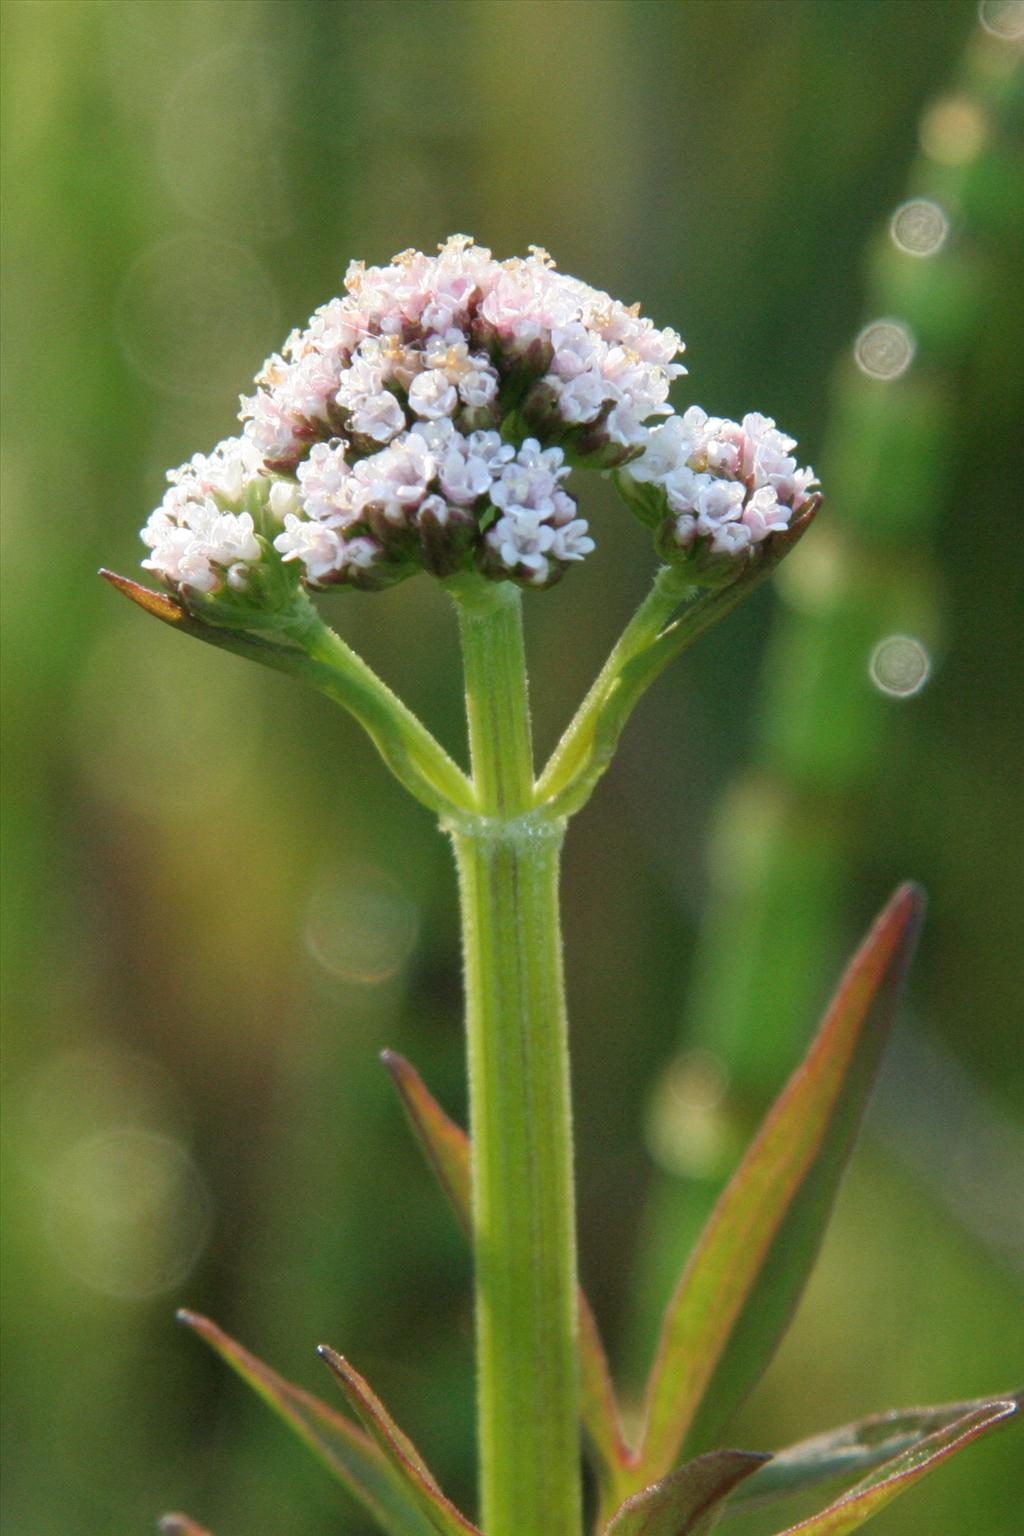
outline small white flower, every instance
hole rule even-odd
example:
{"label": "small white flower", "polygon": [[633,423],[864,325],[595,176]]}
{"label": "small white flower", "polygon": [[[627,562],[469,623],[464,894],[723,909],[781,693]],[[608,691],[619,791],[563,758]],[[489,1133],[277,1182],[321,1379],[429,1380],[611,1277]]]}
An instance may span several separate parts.
{"label": "small white flower", "polygon": [[286,516],[296,511],[299,504],[299,489],[296,484],[286,481],[276,481],[271,486],[269,494],[268,503],[271,512],[278,522],[283,523]]}
{"label": "small white flower", "polygon": [[741,522],[727,522],[719,525],[715,530],[710,548],[716,553],[736,555],[748,548],[753,541],[750,530]]}
{"label": "small white flower", "polygon": [[492,484],[492,472],[486,460],[473,454],[467,439],[456,436],[451,444],[437,459],[438,480],[443,493],[453,504],[468,506],[491,491]]}
{"label": "small white flower", "polygon": [[742,522],[749,531],[752,543],[760,542],[773,532],[784,530],[789,524],[792,513],[791,508],[781,504],[774,488],[766,486],[758,489],[751,496],[742,516]]}
{"label": "small white flower", "polygon": [[580,561],[596,547],[594,540],[588,535],[588,523],[583,519],[576,519],[556,528],[551,543],[551,552],[558,560],[571,562]]}
{"label": "small white flower", "polygon": [[404,439],[383,451],[357,463],[353,471],[354,478],[364,489],[364,507],[372,504],[379,507],[388,521],[398,525],[405,523],[422,501],[437,470],[436,460],[419,434],[409,433]]}
{"label": "small white flower", "polygon": [[496,474],[501,467],[516,457],[516,450],[513,445],[504,442],[499,433],[492,430],[477,430],[468,435],[467,442],[473,457],[483,460],[491,469]]}
{"label": "small white flower", "polygon": [[298,466],[297,473],[302,503],[307,516],[331,526],[340,526],[351,521],[358,509],[352,472],[346,461],[347,446],[343,440],[335,439],[328,443],[317,443],[311,450],[308,459]]}
{"label": "small white flower", "polygon": [[279,533],[272,545],[286,561],[302,561],[310,581],[324,582],[337,575],[345,563],[345,542],[334,530],[316,522],[309,522],[290,513],[284,521],[284,533]]}
{"label": "small white flower", "polygon": [[451,416],[458,403],[458,391],[449,381],[446,373],[439,369],[429,369],[418,375],[411,383],[408,394],[409,406],[418,417],[433,420]]}
{"label": "small white flower", "polygon": [[745,491],[743,483],[714,478],[708,474],[694,477],[701,482],[697,491],[696,501],[699,523],[703,532],[712,532],[722,523],[739,519],[743,510]]}
{"label": "small white flower", "polygon": [[525,572],[530,584],[543,584],[550,574],[551,564],[547,556],[554,543],[556,535],[551,525],[543,520],[543,514],[523,508],[516,508],[498,520],[486,536],[488,542],[510,574]]}

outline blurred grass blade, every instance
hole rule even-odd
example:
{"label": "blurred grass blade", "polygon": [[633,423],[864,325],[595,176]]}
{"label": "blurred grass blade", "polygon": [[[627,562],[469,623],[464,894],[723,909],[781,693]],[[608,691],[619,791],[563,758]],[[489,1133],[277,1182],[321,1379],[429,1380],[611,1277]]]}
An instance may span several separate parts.
{"label": "blurred grass blade", "polygon": [[857,1477],[919,1445],[927,1437],[944,1430],[971,1413],[991,1406],[991,1400],[978,1400],[904,1410],[890,1410],[801,1441],[774,1454],[771,1461],[738,1487],[724,1511],[725,1517],[761,1507],[824,1483]]}
{"label": "blurred grass blade", "polygon": [[757,1471],[771,1459],[765,1454],[722,1449],[708,1454],[687,1464],[659,1482],[628,1499],[606,1527],[603,1536],[703,1536],[717,1517],[720,1504],[741,1481]]}
{"label": "blurred grass blade", "polygon": [[760,1376],[779,1342],[809,1274],[875,1073],[923,911],[923,895],[909,884],[896,892],[848,967],[806,1057],[781,1094],[712,1213],[667,1310],[647,1390],[645,1436],[638,1463],[648,1477],[664,1476],[686,1446],[700,1451]]}
{"label": "blurred grass blade", "polygon": [[405,1484],[413,1501],[430,1523],[432,1528],[443,1536],[481,1536],[478,1531],[445,1496],[414,1445],[397,1425],[366,1381],[345,1358],[326,1346],[320,1346],[318,1352],[337,1378],[351,1406],[361,1419],[367,1431]]}
{"label": "blurred grass blade", "polygon": [[425,1518],[409,1494],[406,1485],[371,1438],[351,1422],[307,1392],[288,1383],[204,1317],[182,1310],[178,1318],[207,1342],[297,1434],[370,1513],[387,1536],[435,1536],[436,1527]]}
{"label": "blurred grass blade", "polygon": [[799,1532],[809,1536],[842,1536],[859,1528],[933,1469],[986,1432],[1016,1415],[1020,1406],[1020,1399],[1005,1399],[981,1404],[880,1467],[820,1513],[780,1532],[776,1536],[795,1536]]}
{"label": "blurred grass blade", "polygon": [[180,1513],[172,1513],[163,1517],[159,1522],[158,1528],[162,1536],[211,1536],[211,1533],[186,1516]]}
{"label": "blurred grass blade", "polygon": [[[464,1131],[442,1110],[410,1063],[395,1052],[385,1050],[381,1057],[395,1083],[411,1125],[464,1231],[470,1237],[472,1226],[469,1140]],[[579,1291],[578,1343],[580,1374],[580,1415],[594,1466],[601,1481],[603,1494],[615,1494],[622,1470],[631,1461],[631,1452],[624,1439],[618,1406],[601,1337],[587,1297]]]}

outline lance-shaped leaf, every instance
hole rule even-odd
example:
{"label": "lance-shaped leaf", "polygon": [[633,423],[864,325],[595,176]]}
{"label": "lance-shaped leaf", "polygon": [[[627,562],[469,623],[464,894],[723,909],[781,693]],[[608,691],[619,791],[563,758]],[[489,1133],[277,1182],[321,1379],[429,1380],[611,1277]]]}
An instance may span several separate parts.
{"label": "lance-shaped leaf", "polygon": [[1016,1415],[1021,1401],[1009,1398],[978,1405],[952,1423],[924,1438],[915,1446],[879,1467],[820,1513],[780,1532],[776,1536],[843,1536],[858,1529],[928,1473],[982,1435]]}
{"label": "lance-shaped leaf", "polygon": [[397,1425],[366,1381],[345,1358],[326,1346],[319,1346],[318,1351],[338,1380],[350,1405],[361,1419],[367,1431],[403,1481],[412,1499],[440,1536],[480,1536],[479,1532],[445,1496],[414,1445]]}
{"label": "lance-shaped leaf", "polygon": [[211,1533],[182,1513],[170,1513],[161,1518],[158,1528],[162,1536],[211,1536]]}
{"label": "lance-shaped leaf", "polygon": [[824,1483],[851,1480],[917,1446],[929,1436],[946,1429],[973,1412],[993,1406],[990,1398],[957,1403],[883,1412],[809,1438],[775,1453],[770,1461],[736,1489],[723,1512],[723,1518],[765,1506]]}
{"label": "lance-shaped leaf", "polygon": [[639,1465],[650,1478],[664,1476],[685,1447],[702,1450],[759,1377],[774,1352],[809,1275],[876,1071],[923,910],[923,894],[910,885],[898,889],[849,965],[805,1059],[782,1092],[716,1206],[668,1306],[647,1390],[645,1435]]}
{"label": "lance-shaped leaf", "polygon": [[[466,1235],[472,1235],[470,1144],[465,1132],[443,1111],[411,1064],[395,1052],[385,1050],[381,1057],[395,1083],[411,1125]],[[606,1355],[592,1310],[582,1289],[579,1293],[578,1342],[580,1376],[580,1413],[592,1460],[606,1496],[613,1497],[633,1456],[625,1441]]]}
{"label": "lance-shaped leaf", "polygon": [[605,1528],[604,1536],[701,1536],[710,1529],[722,1503],[737,1485],[771,1460],[766,1454],[721,1449],[698,1458],[627,1500]]}
{"label": "lance-shaped leaf", "polygon": [[436,1536],[436,1526],[426,1519],[402,1478],[369,1435],[308,1392],[285,1381],[206,1318],[182,1310],[178,1318],[206,1341],[298,1435],[331,1471],[365,1507],[388,1536]]}

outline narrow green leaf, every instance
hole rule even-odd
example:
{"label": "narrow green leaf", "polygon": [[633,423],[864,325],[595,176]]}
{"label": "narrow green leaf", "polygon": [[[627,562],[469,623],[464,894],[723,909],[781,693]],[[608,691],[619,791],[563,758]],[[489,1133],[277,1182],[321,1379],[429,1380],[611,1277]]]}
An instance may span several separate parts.
{"label": "narrow green leaf", "polygon": [[430,1092],[414,1067],[402,1055],[385,1049],[380,1058],[390,1074],[398,1092],[409,1123],[466,1237],[472,1234],[472,1218],[470,1144],[466,1133],[444,1111]]}
{"label": "narrow green leaf", "polygon": [[158,1528],[162,1536],[211,1536],[211,1533],[186,1516],[180,1513],[171,1513],[163,1517],[159,1522]]}
{"label": "narrow green leaf", "polygon": [[480,1536],[479,1532],[445,1496],[414,1445],[397,1425],[366,1381],[345,1358],[326,1346],[320,1346],[318,1351],[338,1380],[350,1404],[362,1421],[367,1431],[403,1481],[411,1498],[441,1536]]}
{"label": "narrow green leaf", "polygon": [[766,1454],[721,1449],[698,1458],[627,1500],[606,1527],[604,1536],[701,1536],[711,1528],[721,1504],[735,1487],[771,1460]]}
{"label": "narrow green leaf", "polygon": [[208,1343],[295,1432],[369,1512],[388,1536],[436,1536],[436,1527],[424,1517],[401,1478],[372,1439],[350,1421],[301,1388],[293,1386],[242,1347],[207,1318],[182,1310],[178,1318]]}
{"label": "narrow green leaf", "polygon": [[[470,1143],[464,1131],[443,1111],[411,1064],[395,1052],[384,1051],[381,1058],[394,1080],[410,1123],[467,1237],[472,1229]],[[625,1441],[607,1359],[593,1312],[582,1289],[579,1293],[579,1317],[580,1413],[591,1456],[604,1490],[615,1492],[623,1469],[629,1465],[632,1454]]]}
{"label": "narrow green leaf", "polygon": [[945,1429],[972,1412],[990,1406],[991,1398],[957,1403],[883,1412],[804,1440],[775,1453],[769,1463],[740,1485],[726,1507],[724,1518],[770,1504],[824,1483],[858,1476],[916,1446],[928,1436]]}
{"label": "narrow green leaf", "polygon": [[780,1532],[776,1536],[795,1536],[798,1532],[810,1536],[843,1536],[859,1528],[929,1472],[983,1434],[1016,1415],[1020,1407],[1020,1399],[993,1400],[975,1407],[952,1423],[924,1438],[916,1445],[881,1466],[820,1513]]}
{"label": "narrow green leaf", "polygon": [[910,885],[898,889],[849,965],[805,1059],[787,1084],[716,1206],[668,1306],[647,1390],[645,1438],[638,1461],[649,1477],[664,1476],[685,1448],[703,1450],[764,1370],[782,1336],[811,1269],[874,1077],[923,911],[923,894]]}

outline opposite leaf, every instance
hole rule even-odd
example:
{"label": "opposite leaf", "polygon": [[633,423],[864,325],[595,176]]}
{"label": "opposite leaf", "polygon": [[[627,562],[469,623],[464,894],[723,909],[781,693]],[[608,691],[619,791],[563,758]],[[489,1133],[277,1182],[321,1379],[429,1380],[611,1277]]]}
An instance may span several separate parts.
{"label": "opposite leaf", "polygon": [[360,1417],[366,1429],[408,1489],[411,1498],[441,1536],[480,1536],[479,1532],[445,1496],[414,1445],[397,1425],[363,1377],[341,1356],[327,1346],[319,1346],[318,1351],[338,1380],[351,1406]]}
{"label": "opposite leaf", "polygon": [[647,1425],[639,1462],[647,1477],[663,1477],[686,1446],[702,1450],[761,1375],[785,1330],[813,1263],[874,1077],[923,911],[923,897],[915,887],[905,885],[896,893],[848,967],[807,1056],[781,1094],[715,1208],[669,1304],[647,1390]]}
{"label": "opposite leaf", "polygon": [[919,1445],[926,1437],[946,1429],[976,1410],[991,1407],[992,1399],[979,1399],[972,1401],[880,1413],[809,1438],[775,1453],[769,1463],[738,1487],[723,1513],[723,1518],[762,1507],[827,1482],[849,1481]]}
{"label": "opposite leaf", "polygon": [[[381,1057],[396,1085],[411,1124],[463,1230],[469,1235],[472,1231],[470,1144],[465,1132],[442,1110],[410,1063],[395,1052],[385,1051]],[[614,1494],[622,1469],[629,1464],[631,1453],[624,1440],[606,1356],[594,1316],[585,1295],[580,1290],[578,1343],[580,1374],[580,1412],[588,1444],[604,1492]]]}
{"label": "opposite leaf", "polygon": [[1013,1417],[1019,1411],[1020,1399],[1008,1399],[989,1402],[974,1408],[953,1423],[925,1438],[917,1445],[880,1467],[820,1513],[780,1532],[776,1536],[843,1536],[859,1528],[929,1472],[984,1433]]}
{"label": "opposite leaf", "polygon": [[424,1517],[405,1485],[373,1440],[355,1425],[304,1390],[290,1384],[239,1345],[206,1318],[182,1310],[178,1318],[205,1340],[258,1394],[285,1421],[364,1506],[388,1536],[436,1536],[436,1527]]}
{"label": "opposite leaf", "polygon": [[722,1449],[700,1457],[629,1499],[607,1525],[603,1536],[701,1536],[709,1530],[721,1503],[738,1484],[771,1459],[765,1454]]}

